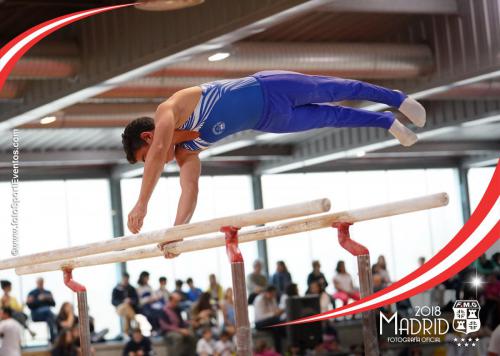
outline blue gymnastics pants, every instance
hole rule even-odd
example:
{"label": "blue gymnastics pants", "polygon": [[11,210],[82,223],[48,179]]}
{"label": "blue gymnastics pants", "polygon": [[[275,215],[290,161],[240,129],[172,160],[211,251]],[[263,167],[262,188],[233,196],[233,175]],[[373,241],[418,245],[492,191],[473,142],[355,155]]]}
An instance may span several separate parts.
{"label": "blue gymnastics pants", "polygon": [[264,132],[281,133],[299,132],[317,128],[334,127],[376,127],[389,129],[394,121],[394,114],[386,112],[376,112],[340,106],[336,106],[324,103],[346,100],[366,100],[384,104],[398,108],[407,96],[400,92],[360,81],[325,76],[307,75],[293,72],[281,71],[264,71],[253,75],[259,82],[263,95],[264,102],[262,116],[253,129]]}

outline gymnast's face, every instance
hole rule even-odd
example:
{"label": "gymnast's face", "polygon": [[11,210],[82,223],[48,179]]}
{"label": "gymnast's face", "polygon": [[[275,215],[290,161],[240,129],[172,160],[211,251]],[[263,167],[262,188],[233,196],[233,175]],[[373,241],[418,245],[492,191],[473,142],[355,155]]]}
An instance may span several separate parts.
{"label": "gymnast's face", "polygon": [[[147,131],[141,133],[140,138],[146,143],[136,151],[135,156],[137,162],[145,162],[151,144],[154,136],[154,131]],[[166,164],[174,159],[175,145],[172,144],[167,152],[165,159]]]}

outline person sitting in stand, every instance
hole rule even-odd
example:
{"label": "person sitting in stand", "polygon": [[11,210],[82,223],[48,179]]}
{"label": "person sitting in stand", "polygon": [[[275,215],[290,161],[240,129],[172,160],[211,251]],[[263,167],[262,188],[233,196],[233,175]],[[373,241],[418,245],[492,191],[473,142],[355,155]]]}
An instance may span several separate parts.
{"label": "person sitting in stand", "polygon": [[57,328],[59,333],[64,329],[70,329],[78,323],[78,317],[75,315],[73,305],[68,302],[64,302],[61,307],[59,312],[56,318]]}
{"label": "person sitting in stand", "polygon": [[268,281],[266,277],[262,272],[262,262],[259,260],[255,260],[253,264],[253,272],[248,275],[246,280],[247,282],[248,304],[252,304],[256,296],[264,290],[268,286]]}
{"label": "person sitting in stand", "polygon": [[209,327],[214,326],[215,324],[216,313],[212,304],[211,303],[211,296],[208,292],[204,292],[200,297],[197,302],[194,303],[191,310],[191,324],[195,332],[200,336],[203,329]]}
{"label": "person sitting in stand", "polygon": [[0,283],[1,288],[4,294],[0,300],[0,308],[6,307],[10,307],[12,311],[12,318],[18,322],[29,332],[32,337],[36,337],[36,333],[30,329],[27,323],[28,316],[23,312],[23,307],[14,296],[11,295],[12,285],[10,281],[6,280],[2,280]]}
{"label": "person sitting in stand", "polygon": [[316,260],[312,262],[312,266],[313,270],[312,271],[308,276],[307,280],[308,290],[306,291],[306,295],[310,289],[310,286],[312,282],[317,282],[319,283],[321,288],[325,290],[328,285],[328,284],[324,275],[321,271],[321,266],[319,261],[317,260]]}
{"label": "person sitting in stand", "polygon": [[129,279],[130,277],[128,273],[123,273],[121,282],[113,289],[112,294],[112,303],[116,308],[117,314],[121,317],[123,329],[125,336],[128,337],[129,331],[132,323],[135,319],[136,313],[138,309],[138,297],[137,292],[135,288],[129,284]]}
{"label": "person sitting in stand", "polygon": [[339,261],[336,268],[337,273],[334,278],[333,281],[336,291],[333,295],[334,299],[338,299],[342,301],[343,305],[349,304],[348,303],[349,298],[356,300],[360,300],[360,295],[359,291],[355,289],[353,284],[353,280],[350,274],[346,270],[344,261]]}
{"label": "person sitting in stand", "polygon": [[153,354],[152,345],[150,339],[144,336],[143,335],[140,328],[134,328],[132,331],[132,337],[130,341],[125,345],[123,352],[123,356],[148,356]]}
{"label": "person sitting in stand", "polygon": [[167,278],[163,276],[159,278],[159,288],[155,291],[155,295],[160,302],[164,305],[168,302],[169,296],[170,294],[167,288]]}
{"label": "person sitting in stand", "polygon": [[170,295],[168,303],[164,306],[163,313],[159,320],[161,331],[164,333],[168,350],[168,355],[190,356],[195,353],[196,344],[196,340],[193,334],[189,329],[189,325],[183,318],[181,314],[180,304],[182,299],[181,295],[175,292]]}
{"label": "person sitting in stand", "polygon": [[192,278],[188,278],[186,281],[187,285],[188,285],[189,289],[187,293],[187,299],[191,302],[193,303],[196,302],[201,295],[202,294],[202,290],[201,289],[194,286],[194,282]]}
{"label": "person sitting in stand", "polygon": [[198,356],[212,356],[216,355],[215,348],[215,342],[213,339],[212,330],[208,327],[207,327],[203,329],[202,336],[198,341],[197,343],[196,352]]}
{"label": "person sitting in stand", "polygon": [[27,299],[27,305],[31,311],[32,320],[36,322],[46,322],[49,328],[50,342],[53,343],[57,335],[57,327],[55,317],[50,308],[55,306],[55,302],[53,298],[52,293],[44,288],[44,282],[43,278],[37,278],[36,283],[37,287],[33,290],[29,292]]}

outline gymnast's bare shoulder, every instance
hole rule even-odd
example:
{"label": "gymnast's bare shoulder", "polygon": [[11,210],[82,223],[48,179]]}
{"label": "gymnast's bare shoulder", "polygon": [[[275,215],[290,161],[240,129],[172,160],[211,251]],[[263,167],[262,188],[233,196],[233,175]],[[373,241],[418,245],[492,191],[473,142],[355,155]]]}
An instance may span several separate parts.
{"label": "gymnast's bare shoulder", "polygon": [[158,110],[161,110],[162,107],[168,107],[174,110],[175,114],[175,127],[177,128],[183,125],[184,123],[195,109],[200,99],[202,93],[202,89],[198,86],[194,86],[180,90],[175,93],[170,97],[158,106]]}

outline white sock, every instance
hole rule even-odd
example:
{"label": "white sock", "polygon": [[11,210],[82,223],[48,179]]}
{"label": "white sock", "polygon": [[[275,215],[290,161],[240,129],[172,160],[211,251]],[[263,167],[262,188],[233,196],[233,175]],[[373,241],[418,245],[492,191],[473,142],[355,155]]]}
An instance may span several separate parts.
{"label": "white sock", "polygon": [[399,106],[399,111],[405,115],[412,122],[419,127],[423,127],[426,122],[426,113],[425,109],[419,102],[412,98],[408,97],[402,102],[400,108]]}
{"label": "white sock", "polygon": [[417,142],[418,138],[416,134],[412,131],[403,125],[399,120],[395,119],[395,120],[392,125],[389,129],[389,131],[402,145],[407,147],[411,146]]}

